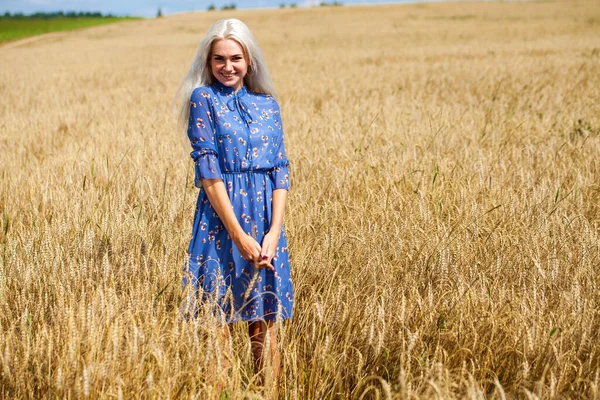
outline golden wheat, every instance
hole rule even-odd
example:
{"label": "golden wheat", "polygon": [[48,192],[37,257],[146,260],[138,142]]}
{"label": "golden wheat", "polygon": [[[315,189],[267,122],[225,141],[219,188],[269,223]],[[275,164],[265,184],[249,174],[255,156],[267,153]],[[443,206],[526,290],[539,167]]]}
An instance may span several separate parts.
{"label": "golden wheat", "polygon": [[206,29],[219,18],[236,16],[252,28],[266,56],[280,95],[293,181],[286,216],[296,293],[295,317],[279,331],[284,370],[279,394],[286,398],[415,398],[596,397],[600,395],[600,287],[597,273],[600,257],[600,3],[584,0],[522,3],[454,3],[196,13],[112,25],[47,37],[0,49],[0,149],[0,397],[218,398],[216,382],[222,365],[231,364],[226,390],[232,398],[267,398],[254,381],[250,345],[243,326],[236,326],[229,353],[220,343],[212,319],[181,321],[178,310],[184,299],[181,278],[197,192],[192,183],[192,164],[183,133],[176,131],[170,101]]}

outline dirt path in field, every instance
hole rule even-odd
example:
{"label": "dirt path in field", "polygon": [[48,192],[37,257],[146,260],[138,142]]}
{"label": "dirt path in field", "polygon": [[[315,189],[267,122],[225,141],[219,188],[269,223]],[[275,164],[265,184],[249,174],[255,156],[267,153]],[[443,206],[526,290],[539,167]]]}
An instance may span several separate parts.
{"label": "dirt path in field", "polygon": [[41,34],[13,41],[9,41],[4,43],[0,43],[0,49],[7,49],[25,46],[45,40],[57,38],[65,35],[69,32],[51,32],[49,33]]}

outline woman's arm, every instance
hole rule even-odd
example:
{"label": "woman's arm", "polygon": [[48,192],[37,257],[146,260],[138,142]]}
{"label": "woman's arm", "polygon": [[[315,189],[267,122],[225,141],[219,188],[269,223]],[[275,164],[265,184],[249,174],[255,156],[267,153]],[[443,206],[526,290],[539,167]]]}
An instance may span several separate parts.
{"label": "woman's arm", "polygon": [[282,227],[286,201],[288,191],[285,189],[277,189],[273,191],[272,208],[272,217],[271,224],[269,232],[277,233],[278,238]]}
{"label": "woman's arm", "polygon": [[272,218],[269,232],[265,236],[262,243],[261,254],[261,258],[266,260],[270,263],[275,254],[280,235],[282,228],[285,205],[287,197],[287,189],[276,189],[273,191],[272,204]]}
{"label": "woman's arm", "polygon": [[217,148],[215,142],[215,126],[212,117],[213,108],[210,102],[210,95],[200,88],[196,88],[192,93],[190,103],[189,120],[187,132],[188,137],[193,150],[190,154],[195,164],[195,178],[194,183],[196,187],[201,187],[201,180],[206,179],[222,179],[222,174],[219,165]]}
{"label": "woman's arm", "polygon": [[280,108],[277,102],[273,100],[274,117],[275,125],[280,131],[280,136],[273,153],[272,164],[274,167],[271,173],[271,178],[273,186],[272,199],[272,208],[270,228],[268,233],[263,240],[261,251],[261,258],[266,259],[270,262],[274,256],[276,251],[282,229],[285,206],[287,197],[287,193],[290,187],[289,176],[289,161],[285,152],[283,126],[280,112]]}
{"label": "woman's arm", "polygon": [[221,179],[203,179],[201,182],[211,205],[225,226],[230,236],[243,258],[253,263],[259,268],[265,268],[275,270],[269,260],[265,260],[260,257],[261,247],[259,243],[252,237],[244,232],[234,212],[223,182]]}

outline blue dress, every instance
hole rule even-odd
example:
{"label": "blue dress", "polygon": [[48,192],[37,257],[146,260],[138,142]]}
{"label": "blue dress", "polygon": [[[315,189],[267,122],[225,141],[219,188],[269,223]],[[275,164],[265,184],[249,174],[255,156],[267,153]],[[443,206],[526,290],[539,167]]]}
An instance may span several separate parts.
{"label": "blue dress", "polygon": [[284,149],[283,132],[279,104],[269,95],[248,92],[244,85],[236,94],[234,89],[218,83],[212,85],[196,88],[191,95],[189,126],[187,132],[193,149],[191,156],[195,163],[195,184],[200,190],[196,205],[192,234],[188,250],[188,260],[183,281],[184,286],[190,284],[192,291],[202,305],[208,305],[225,322],[265,320],[274,321],[292,317],[293,293],[286,236],[283,227],[272,263],[276,270],[259,269],[243,259],[217,214],[211,205],[201,184],[202,179],[222,179],[234,211],[243,230],[261,244],[264,236],[269,231],[272,213],[272,194],[275,189],[289,190],[288,160]]}

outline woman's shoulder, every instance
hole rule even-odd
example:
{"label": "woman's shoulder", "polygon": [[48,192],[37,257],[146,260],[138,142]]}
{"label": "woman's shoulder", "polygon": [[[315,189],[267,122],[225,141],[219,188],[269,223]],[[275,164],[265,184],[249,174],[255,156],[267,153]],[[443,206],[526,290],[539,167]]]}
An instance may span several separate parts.
{"label": "woman's shoulder", "polygon": [[194,99],[198,100],[204,98],[210,98],[213,93],[213,88],[210,86],[200,86],[193,89],[191,97],[193,101]]}
{"label": "woman's shoulder", "polygon": [[248,94],[251,101],[264,108],[270,108],[274,109],[279,110],[279,105],[276,99],[271,95],[263,93],[259,93],[253,92],[248,91]]}
{"label": "woman's shoulder", "polygon": [[193,89],[191,96],[190,102],[193,107],[199,107],[207,109],[212,109],[214,106],[213,93],[213,89],[209,86],[201,86]]}

